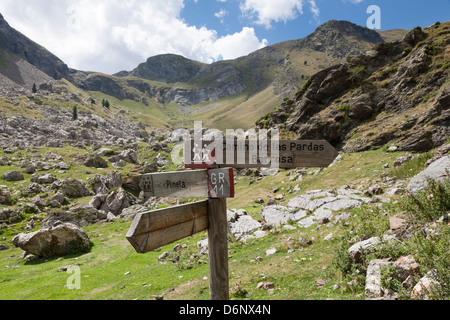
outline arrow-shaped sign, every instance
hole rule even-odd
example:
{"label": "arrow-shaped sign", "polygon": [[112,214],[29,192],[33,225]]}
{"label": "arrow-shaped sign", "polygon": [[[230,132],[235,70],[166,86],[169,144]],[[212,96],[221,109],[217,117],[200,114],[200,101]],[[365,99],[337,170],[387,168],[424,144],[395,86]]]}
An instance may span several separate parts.
{"label": "arrow-shaped sign", "polygon": [[[237,168],[252,168],[275,167],[282,169],[290,169],[304,167],[327,167],[335,160],[338,155],[338,151],[327,141],[323,140],[271,140],[265,141],[239,140],[235,139],[230,143],[227,141],[202,141],[201,146],[193,140],[187,140],[185,143],[185,167],[193,169],[222,167]],[[221,144],[222,148],[218,148]]]}
{"label": "arrow-shaped sign", "polygon": [[208,229],[208,200],[149,212],[140,213],[136,216],[128,232],[126,237],[137,252],[143,254],[188,237]]}

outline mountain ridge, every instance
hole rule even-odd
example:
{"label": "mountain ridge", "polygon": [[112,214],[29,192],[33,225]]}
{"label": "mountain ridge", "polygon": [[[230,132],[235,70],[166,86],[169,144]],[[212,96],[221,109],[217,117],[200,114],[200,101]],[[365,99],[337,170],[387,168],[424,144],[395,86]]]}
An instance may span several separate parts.
{"label": "mountain ridge", "polygon": [[412,30],[400,41],[376,45],[373,49],[360,56],[350,58],[344,63],[323,70],[313,75],[303,89],[298,94],[285,102],[276,110],[257,122],[260,128],[278,127],[297,134],[299,139],[325,139],[346,152],[358,152],[381,147],[390,143],[404,151],[424,152],[440,146],[445,143],[450,135],[449,127],[450,123],[449,109],[450,101],[449,67],[450,41],[450,22],[438,23],[424,29],[418,27]]}

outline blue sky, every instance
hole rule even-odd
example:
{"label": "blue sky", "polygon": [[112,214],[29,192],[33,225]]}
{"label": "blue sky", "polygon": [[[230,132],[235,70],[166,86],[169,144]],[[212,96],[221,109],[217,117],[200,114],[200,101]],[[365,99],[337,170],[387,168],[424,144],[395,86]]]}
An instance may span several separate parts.
{"label": "blue sky", "polygon": [[437,21],[448,21],[450,17],[450,0],[432,0],[428,1],[406,0],[187,0],[0,0],[0,12],[10,25],[55,54],[72,68],[89,71],[97,71],[111,74],[123,70],[131,70],[151,56],[168,53],[179,54],[191,59],[207,63],[223,59],[233,59],[250,53],[266,46],[287,40],[302,38],[313,32],[320,25],[332,19],[350,21],[363,26],[367,26],[367,19],[372,15],[367,13],[367,8],[372,5],[379,6],[381,14],[381,30],[398,29],[411,29],[417,26],[427,27]]}
{"label": "blue sky", "polygon": [[[210,29],[216,30],[221,34],[238,32],[244,26],[250,26],[254,28],[258,37],[267,39],[270,45],[282,41],[302,38],[313,32],[320,25],[330,20],[346,20],[363,26],[367,26],[367,19],[372,15],[367,13],[367,8],[371,5],[378,5],[381,10],[381,30],[400,29],[411,29],[417,26],[427,27],[437,21],[450,21],[450,0],[432,0],[428,1],[410,0],[315,0],[314,2],[320,13],[314,14],[311,10],[311,3],[303,0],[303,14],[296,10],[296,17],[292,19],[273,21],[269,27],[259,24],[255,15],[245,15],[240,8],[242,1],[236,0],[219,1],[203,0],[187,0],[180,16],[191,24],[199,26],[203,25]],[[219,19],[215,14],[222,12]]]}

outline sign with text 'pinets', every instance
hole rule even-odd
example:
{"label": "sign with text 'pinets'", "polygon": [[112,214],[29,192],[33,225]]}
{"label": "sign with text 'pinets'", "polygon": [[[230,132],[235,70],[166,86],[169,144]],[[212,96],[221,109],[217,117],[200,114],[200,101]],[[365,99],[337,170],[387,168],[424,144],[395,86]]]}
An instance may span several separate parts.
{"label": "sign with text 'pinets'", "polygon": [[234,174],[232,168],[224,168],[222,169],[198,170],[163,173],[146,174],[141,176],[139,184],[140,187],[147,197],[176,197],[181,198],[185,197],[202,198],[234,198]]}
{"label": "sign with text 'pinets'", "polygon": [[193,169],[205,168],[226,167],[239,169],[244,168],[271,168],[290,169],[304,167],[327,167],[335,160],[338,155],[337,151],[328,141],[322,140],[271,140],[267,141],[261,140],[239,140],[235,139],[230,143],[223,141],[205,141],[197,142],[194,140],[189,140],[185,142],[185,167]]}

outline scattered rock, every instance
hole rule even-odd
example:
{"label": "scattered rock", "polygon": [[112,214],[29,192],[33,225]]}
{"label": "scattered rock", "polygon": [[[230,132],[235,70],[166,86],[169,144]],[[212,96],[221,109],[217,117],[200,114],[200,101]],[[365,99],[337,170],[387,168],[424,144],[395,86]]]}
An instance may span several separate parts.
{"label": "scattered rock", "polygon": [[107,168],[108,166],[108,162],[102,158],[99,154],[95,153],[95,154],[88,155],[86,159],[83,164],[88,167],[97,168]]}
{"label": "scattered rock", "polygon": [[3,179],[7,181],[19,181],[24,180],[24,177],[22,173],[18,171],[10,171],[4,174],[3,175]]}
{"label": "scattered rock", "polygon": [[258,283],[258,284],[256,288],[258,290],[267,290],[274,289],[275,287],[273,282],[262,282]]}
{"label": "scattered rock", "polygon": [[410,256],[405,256],[401,257],[394,262],[393,265],[398,272],[398,276],[401,281],[405,281],[408,277],[414,277],[418,275],[420,265],[418,264],[412,255],[408,255]]}
{"label": "scattered rock", "polygon": [[361,257],[363,253],[370,252],[371,249],[375,246],[380,243],[380,238],[378,237],[374,237],[357,243],[352,246],[348,249],[348,252],[352,261],[355,263],[361,263],[362,261]]}
{"label": "scattered rock", "polygon": [[91,193],[87,188],[85,184],[77,180],[72,178],[67,178],[69,179],[59,180],[55,181],[51,186],[51,189],[60,191],[66,196],[70,198],[76,198],[83,197],[91,195]]}
{"label": "scattered rock", "polygon": [[37,175],[32,177],[30,181],[35,182],[39,184],[45,184],[43,185],[50,184],[51,184],[57,180],[56,176],[51,174],[39,174]]}
{"label": "scattered rock", "polygon": [[387,299],[392,300],[391,295],[386,289],[382,288],[381,281],[381,272],[382,268],[385,268],[393,263],[388,259],[380,260],[378,259],[370,261],[369,265],[367,269],[366,279],[365,294],[366,299]]}
{"label": "scattered rock", "polygon": [[11,195],[7,189],[5,188],[0,186],[0,204],[9,204],[11,201]]}
{"label": "scattered rock", "polygon": [[450,156],[446,156],[441,158],[429,165],[429,167],[424,170],[414,177],[411,180],[407,187],[407,190],[412,193],[415,194],[424,189],[428,184],[427,179],[433,179],[437,181],[441,181],[445,179],[449,179],[447,171],[450,171]]}
{"label": "scattered rock", "polygon": [[75,253],[83,253],[90,249],[90,242],[87,233],[75,224],[59,222],[50,227],[43,228],[38,231],[29,233],[22,233],[16,236],[12,239],[12,243],[17,247],[19,247],[28,253],[47,258],[58,256],[62,256]]}
{"label": "scattered rock", "polygon": [[439,286],[440,284],[432,278],[430,274],[429,274],[424,277],[419,280],[419,281],[414,287],[411,294],[411,300],[429,300],[429,296],[432,291],[434,287]]}

